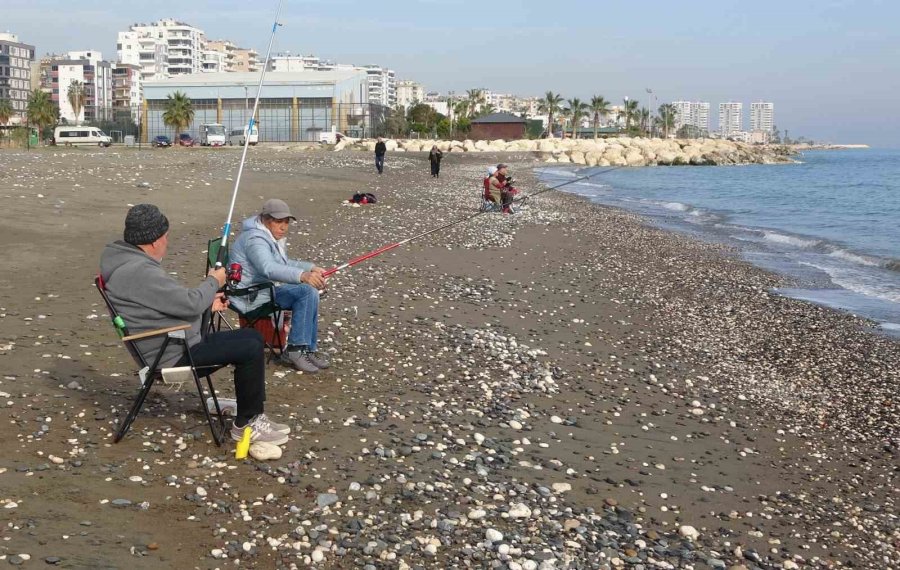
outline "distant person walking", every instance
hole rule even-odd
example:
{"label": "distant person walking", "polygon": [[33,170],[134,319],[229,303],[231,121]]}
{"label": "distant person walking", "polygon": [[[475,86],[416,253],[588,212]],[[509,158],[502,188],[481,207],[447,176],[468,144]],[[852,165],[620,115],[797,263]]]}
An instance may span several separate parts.
{"label": "distant person walking", "polygon": [[386,145],[383,138],[379,137],[377,142],[375,146],[375,164],[379,174],[382,174],[384,169],[384,162],[386,150]]}
{"label": "distant person walking", "polygon": [[436,178],[439,177],[440,165],[443,155],[442,151],[438,149],[438,148],[435,144],[431,150],[429,155],[429,159],[431,166],[431,175]]}

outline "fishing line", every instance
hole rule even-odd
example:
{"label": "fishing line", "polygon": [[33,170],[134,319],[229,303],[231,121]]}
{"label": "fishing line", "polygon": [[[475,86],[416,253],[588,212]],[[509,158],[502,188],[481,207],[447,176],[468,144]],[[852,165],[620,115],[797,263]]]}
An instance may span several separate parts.
{"label": "fishing line", "polygon": [[261,93],[268,66],[277,29],[282,25],[278,21],[284,0],[279,0],[271,33],[268,44],[265,60],[261,72],[256,95],[252,112],[249,119],[240,162],[236,177],[232,196],[226,221],[223,230],[221,242],[216,261],[215,268],[221,268],[226,251],[226,247],[230,233],[233,214],[248,150],[253,127],[260,100]]}
{"label": "fishing line", "polygon": [[[395,243],[389,244],[349,260],[323,272],[322,276],[326,278],[336,273],[406,244],[410,242],[440,231],[469,221],[488,212],[487,210],[481,210],[474,214],[442,225],[409,237]],[[622,167],[616,166],[567,181],[557,185],[543,189],[528,195],[515,198],[509,204],[519,203],[549,191],[592,178],[601,174],[607,173]]]}

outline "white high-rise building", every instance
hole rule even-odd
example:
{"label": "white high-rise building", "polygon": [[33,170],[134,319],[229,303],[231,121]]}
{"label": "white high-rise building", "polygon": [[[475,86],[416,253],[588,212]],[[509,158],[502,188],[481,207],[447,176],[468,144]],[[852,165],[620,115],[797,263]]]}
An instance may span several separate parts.
{"label": "white high-rise building", "polygon": [[32,63],[35,58],[35,47],[24,43],[20,43],[17,35],[8,33],[0,33],[0,98],[9,100],[13,109],[13,115],[10,119],[10,124],[21,122],[25,116],[31,87]]}
{"label": "white high-rise building", "polygon": [[771,134],[774,130],[774,104],[771,102],[756,102],[750,104],[750,128],[751,132],[759,132]]}
{"label": "white high-rise building", "polygon": [[675,114],[674,127],[676,132],[685,126],[695,127],[701,136],[706,136],[710,128],[710,102],[688,101],[676,101],[672,103],[675,110]]}
{"label": "white high-rise building", "polygon": [[313,56],[278,54],[269,59],[269,70],[277,73],[284,72],[317,71],[347,71],[358,70],[366,72],[368,81],[367,101],[360,101],[392,107],[397,104],[397,81],[394,71],[377,65],[355,66],[357,65],[336,63]]}
{"label": "white high-rise building", "polygon": [[203,70],[204,54],[206,43],[204,32],[198,28],[172,19],[163,19],[151,24],[134,24],[128,31],[118,32],[117,49],[119,62],[140,65],[142,69],[141,74],[143,79],[156,79],[199,72]]}
{"label": "white high-rise building", "polygon": [[[112,119],[113,90],[112,63],[103,60],[101,53],[95,50],[73,51],[61,56],[53,56],[49,62],[52,80],[51,85],[51,99],[59,106],[60,118],[72,123],[105,121]],[[82,83],[84,96],[81,109],[76,113],[69,99],[69,87],[76,81]]]}
{"label": "white high-rise building", "polygon": [[405,109],[417,103],[422,103],[425,99],[425,93],[423,85],[414,81],[408,80],[402,80],[397,82],[397,104],[401,106]]}
{"label": "white high-rise building", "polygon": [[395,71],[375,65],[367,65],[360,68],[366,71],[368,78],[368,102],[382,105],[393,108],[397,101]]}
{"label": "white high-rise building", "polygon": [[719,104],[719,133],[724,137],[735,135],[744,132],[743,123],[743,104],[740,102],[728,102]]}

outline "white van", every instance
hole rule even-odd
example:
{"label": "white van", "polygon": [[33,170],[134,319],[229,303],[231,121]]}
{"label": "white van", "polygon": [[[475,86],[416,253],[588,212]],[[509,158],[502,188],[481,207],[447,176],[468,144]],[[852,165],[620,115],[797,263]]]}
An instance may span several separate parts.
{"label": "white van", "polygon": [[[245,138],[247,131],[247,125],[242,128],[234,129],[229,132],[228,140],[228,144],[242,146],[245,144]],[[249,138],[249,145],[256,145],[258,142],[258,129],[255,123]]]}
{"label": "white van", "polygon": [[109,147],[112,141],[111,138],[98,128],[87,126],[59,126],[55,128],[54,137],[55,143],[58,145],[70,146],[75,145],[96,145],[104,147]]}
{"label": "white van", "polygon": [[226,130],[223,124],[203,124],[200,128],[200,142],[201,146],[224,146],[226,143]]}

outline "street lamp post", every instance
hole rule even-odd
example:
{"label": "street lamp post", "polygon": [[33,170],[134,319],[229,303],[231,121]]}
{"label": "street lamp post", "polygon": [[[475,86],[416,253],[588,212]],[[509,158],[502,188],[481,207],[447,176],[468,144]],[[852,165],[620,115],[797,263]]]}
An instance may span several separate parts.
{"label": "street lamp post", "polygon": [[653,95],[652,89],[646,87],[646,92],[648,95],[648,105],[647,112],[648,110],[647,122],[648,120],[647,126],[648,136],[652,139],[652,106],[651,99]]}
{"label": "street lamp post", "polygon": [[628,124],[628,105],[629,97],[625,95],[624,100],[624,130],[627,134]]}

